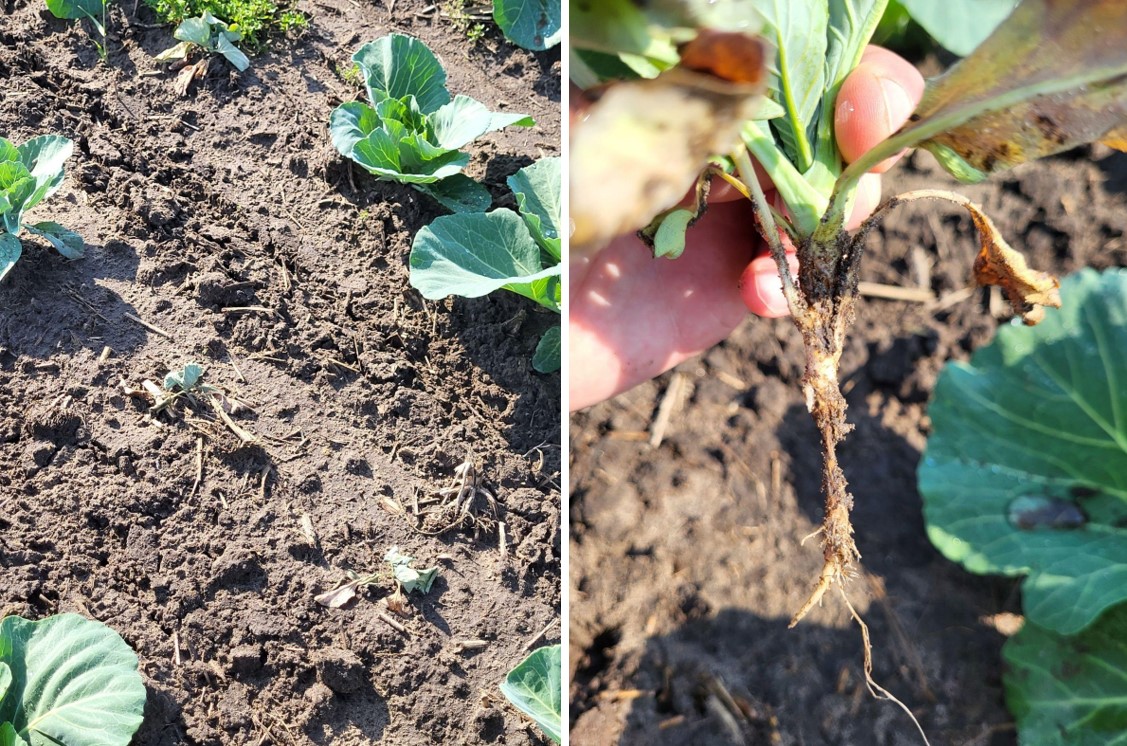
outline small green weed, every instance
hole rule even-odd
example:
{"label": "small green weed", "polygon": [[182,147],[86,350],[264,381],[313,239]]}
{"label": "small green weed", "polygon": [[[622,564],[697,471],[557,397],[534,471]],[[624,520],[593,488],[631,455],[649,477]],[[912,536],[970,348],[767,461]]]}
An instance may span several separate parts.
{"label": "small green weed", "polygon": [[335,60],[331,62],[331,67],[334,74],[341,82],[354,87],[358,89],[362,89],[364,85],[364,76],[359,66],[353,62],[347,66]]}
{"label": "small green weed", "polygon": [[357,86],[362,86],[364,83],[364,75],[359,65],[354,62],[341,76],[344,81]]}
{"label": "small green weed", "polygon": [[443,15],[447,18],[455,29],[466,36],[466,37],[474,46],[483,39],[485,34],[485,26],[481,21],[490,17],[480,9],[473,7],[467,8],[465,0],[447,0],[441,7]]}
{"label": "small green weed", "polygon": [[481,23],[474,23],[470,28],[466,30],[466,38],[475,45],[483,39],[485,34],[485,26]]}
{"label": "small green weed", "polygon": [[230,30],[241,33],[243,41],[250,50],[259,50],[265,45],[268,36],[273,33],[284,34],[292,30],[305,27],[309,21],[303,14],[292,7],[294,3],[284,0],[280,4],[270,0],[144,0],[145,4],[154,11],[162,23],[180,24],[187,18],[199,17],[208,12],[228,24]]}

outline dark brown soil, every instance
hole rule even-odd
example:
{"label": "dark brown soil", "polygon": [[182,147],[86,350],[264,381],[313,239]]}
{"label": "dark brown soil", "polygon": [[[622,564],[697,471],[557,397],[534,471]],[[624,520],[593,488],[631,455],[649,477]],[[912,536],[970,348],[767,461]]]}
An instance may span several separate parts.
{"label": "dark brown soil", "polygon": [[[363,94],[346,76],[355,47],[394,30],[420,36],[445,60],[451,90],[538,119],[537,129],[504,131],[475,145],[471,171],[506,205],[505,177],[538,157],[560,153],[560,64],[558,51],[533,55],[506,43],[494,27],[477,46],[422,1],[302,0],[311,26],[237,74],[219,60],[186,98],[172,92],[171,74],[151,57],[175,41],[136,3],[111,4],[109,60],[101,65],[85,29],[50,17],[39,1],[9,0],[0,9],[0,134],[18,141],[43,133],[61,133],[77,141],[64,189],[32,214],[63,223],[86,238],[86,259],[69,263],[33,240],[0,292],[0,612],[35,617],[75,610],[110,624],[137,650],[150,697],[137,745],[201,744],[542,743],[539,732],[503,701],[496,686],[528,647],[560,640],[559,377],[536,375],[528,363],[540,333],[555,320],[514,295],[429,303],[407,285],[410,238],[442,210],[410,188],[376,181],[335,153],[326,130],[331,108]],[[423,535],[393,509],[434,498],[468,457],[497,501],[505,539],[492,527]],[[233,417],[259,440],[244,446],[201,402],[153,417],[123,390],[192,361],[207,365],[205,381],[228,390],[252,408]],[[365,589],[351,605],[331,611],[313,600],[352,571],[387,570],[383,555],[395,546],[442,571],[431,593],[412,597],[403,616],[387,609],[391,580]]]}
{"label": "dark brown soil", "polygon": [[[573,744],[919,744],[919,736],[903,712],[868,695],[863,678],[860,633],[835,593],[793,631],[786,625],[812,588],[823,559],[816,540],[801,543],[822,522],[818,437],[798,391],[803,361],[800,338],[790,321],[749,319],[728,341],[655,381],[572,418],[570,604]],[[989,292],[979,291],[948,307],[866,298],[841,365],[853,431],[838,453],[856,501],[854,521],[862,562],[848,594],[873,631],[876,680],[911,707],[934,744],[1012,745],[1017,741],[1002,695],[1000,648],[1005,638],[994,615],[1021,610],[1015,583],[969,575],[940,556],[926,538],[914,473],[928,434],[927,400],[941,366],[988,342],[1001,321],[990,313]],[[984,185],[956,189],[984,205],[1014,246],[1025,250],[1034,266],[1059,272],[1127,264],[1122,215],[1127,207],[1127,157],[1100,149],[1029,167]],[[893,285],[930,288],[943,300],[968,285],[976,244],[970,220],[954,206],[920,202],[895,212],[869,243],[862,279]],[[885,194],[952,184],[926,155],[916,154],[886,182]],[[657,449],[646,443],[660,403],[678,376],[690,392]]]}

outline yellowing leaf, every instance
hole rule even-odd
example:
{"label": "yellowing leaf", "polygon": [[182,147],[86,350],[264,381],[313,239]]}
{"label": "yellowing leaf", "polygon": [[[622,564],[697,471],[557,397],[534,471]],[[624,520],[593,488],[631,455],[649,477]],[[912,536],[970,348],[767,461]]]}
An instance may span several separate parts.
{"label": "yellowing leaf", "polygon": [[885,211],[897,205],[923,199],[942,199],[961,206],[968,211],[979,235],[980,249],[974,263],[974,277],[979,286],[1000,286],[1016,314],[1021,316],[1026,325],[1033,326],[1043,319],[1045,306],[1057,308],[1061,306],[1059,291],[1060,283],[1053,275],[1030,268],[1022,254],[1011,247],[979,205],[961,195],[943,190],[919,190],[897,195],[881,206],[870,220],[878,217]]}
{"label": "yellowing leaf", "polygon": [[939,79],[932,81],[905,132],[933,130],[937,123],[951,122],[923,142],[953,174],[970,182],[1018,164],[1098,140],[1124,144],[1127,120],[1127,4],[1121,0],[1025,0],[979,48]]}
{"label": "yellowing leaf", "polygon": [[1127,152],[1127,126],[1123,126],[1105,135],[1101,142],[1106,145],[1122,152]]}

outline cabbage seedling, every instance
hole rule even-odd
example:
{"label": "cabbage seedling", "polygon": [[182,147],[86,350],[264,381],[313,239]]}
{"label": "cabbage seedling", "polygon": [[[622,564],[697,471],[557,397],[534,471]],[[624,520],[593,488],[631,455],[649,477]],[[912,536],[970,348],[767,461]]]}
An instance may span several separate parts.
{"label": "cabbage seedling", "polygon": [[52,221],[24,223],[24,213],[54,193],[62,186],[65,160],[71,156],[73,145],[67,138],[56,135],[38,136],[18,146],[0,137],[0,282],[4,279],[22,255],[22,246],[18,236],[22,228],[45,239],[61,254],[68,259],[82,258],[84,251],[83,240],[79,235]]}
{"label": "cabbage seedling", "polygon": [[544,50],[559,44],[562,36],[561,4],[559,0],[496,0],[493,3],[493,18],[504,34],[506,38],[521,47],[532,50]]}
{"label": "cabbage seedling", "polygon": [[397,547],[392,547],[383,559],[391,565],[394,578],[399,589],[406,593],[417,592],[424,594],[429,592],[438,574],[438,567],[433,567],[420,570],[414,567],[415,558],[401,553]]}
{"label": "cabbage seedling", "polygon": [[[543,158],[507,179],[517,199],[519,215],[505,208],[486,213],[467,213],[439,217],[416,234],[410,257],[410,283],[427,299],[438,299],[453,295],[479,297],[502,288],[519,294],[558,314],[562,304],[560,223],[561,219],[561,184],[560,157]],[[556,325],[548,329],[541,338],[532,359],[534,369],[544,374],[560,368],[560,327]]]}
{"label": "cabbage seedling", "polygon": [[[395,582],[395,591],[389,599],[389,606],[396,610],[401,610],[406,602],[406,594],[413,592],[428,594],[439,571],[437,567],[423,569],[413,568],[414,558],[399,552],[398,546],[393,546],[383,558],[391,567],[392,578]],[[346,574],[348,580],[328,591],[317,595],[314,600],[320,605],[330,608],[339,608],[355,598],[359,588],[388,581],[387,573],[383,571],[362,575],[347,569]]]}
{"label": "cabbage seedling", "polygon": [[[929,82],[919,107],[901,130],[847,167],[838,151],[833,131],[834,103],[842,81],[856,65],[885,8],[886,0],[683,0],[655,4],[646,11],[630,0],[572,6],[573,71],[587,84],[607,71],[645,77],[608,87],[572,138],[571,203],[574,251],[593,251],[615,235],[645,227],[658,214],[646,235],[676,244],[698,210],[675,207],[712,158],[721,174],[754,203],[758,229],[777,262],[791,315],[804,340],[806,363],[802,387],[822,440],[826,505],[822,531],[823,566],[810,597],[792,618],[792,627],[834,586],[843,584],[858,556],[849,515],[853,502],[835,450],[851,428],[838,382],[839,361],[854,314],[865,234],[895,205],[922,198],[947,199],[968,210],[982,242],[973,270],[978,284],[1000,285],[1014,309],[1029,325],[1041,320],[1044,306],[1060,306],[1057,279],[1027,267],[1021,255],[1009,247],[981,208],[957,194],[932,189],[891,198],[855,232],[845,231],[844,220],[862,174],[907,147],[925,147],[959,180],[973,182],[1024,162],[1096,140],[1127,149],[1127,4],[1119,0],[1026,0],[973,52],[944,75]],[[786,207],[778,211],[768,204],[753,170],[752,156],[771,179]],[[797,248],[799,272],[792,276],[781,233]],[[746,35],[758,27],[767,43]],[[660,230],[671,215],[676,220],[671,230]]]}
{"label": "cabbage seedling", "polygon": [[459,149],[484,134],[509,126],[532,126],[535,122],[527,115],[489,112],[484,105],[465,95],[450,96],[442,63],[422,41],[406,35],[391,34],[361,47],[352,58],[363,74],[370,104],[359,101],[344,103],[333,111],[330,120],[331,137],[337,150],[379,178],[411,185],[453,212],[481,212],[489,208],[492,199],[485,187],[461,173],[469,161],[469,155]]}
{"label": "cabbage seedling", "polygon": [[1127,390],[1120,380],[1127,367],[1127,269],[1109,269],[1101,274],[1087,268],[1064,279],[1061,289],[1063,306],[1034,328],[1007,324],[967,362],[949,362],[940,375],[928,410],[933,427],[917,474],[929,539],[947,557],[974,573],[1022,576],[1023,628],[1003,645],[1005,696],[1016,723],[1021,744],[1110,744],[1127,716],[1127,530]]}
{"label": "cabbage seedling", "polygon": [[202,49],[206,52],[221,55],[240,72],[245,70],[251,65],[246,55],[233,44],[243,38],[239,31],[230,29],[226,23],[206,11],[200,17],[183,19],[174,32],[174,37],[181,42],[156,56],[157,61],[179,60],[186,59],[194,47]]}
{"label": "cabbage seedling", "polygon": [[107,55],[106,42],[105,14],[108,0],[46,0],[46,7],[56,18],[71,20],[89,19],[94,26],[101,41],[94,40],[99,57],[104,61]]}
{"label": "cabbage seedling", "polygon": [[232,419],[231,414],[245,408],[245,404],[218,387],[202,381],[205,371],[202,365],[191,363],[167,373],[161,385],[149,379],[142,381],[140,388],[133,388],[122,379],[121,386],[126,395],[142,397],[152,402],[148,413],[155,416],[183,398],[193,405],[201,399],[208,404],[228,429],[244,443],[256,442],[257,436],[239,425]]}
{"label": "cabbage seedling", "polygon": [[500,685],[501,692],[517,708],[535,721],[546,735],[556,743],[561,743],[562,713],[562,675],[561,646],[557,644],[536,649],[509,672]]}

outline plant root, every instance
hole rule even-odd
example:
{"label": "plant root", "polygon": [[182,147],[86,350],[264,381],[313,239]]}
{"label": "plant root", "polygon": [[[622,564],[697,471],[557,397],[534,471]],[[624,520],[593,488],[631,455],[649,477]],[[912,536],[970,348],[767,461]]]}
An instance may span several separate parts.
{"label": "plant root", "polygon": [[777,265],[792,318],[801,333],[806,357],[806,365],[802,383],[806,404],[822,437],[825,514],[821,529],[824,563],[813,591],[789,624],[792,629],[820,600],[832,585],[843,586],[853,564],[861,558],[853,539],[853,530],[849,517],[854,502],[836,456],[836,447],[852,428],[846,421],[846,402],[837,376],[847,331],[854,319],[860,259],[867,230],[865,226],[852,237],[839,225],[821,229],[797,246],[800,270],[797,282],[791,275],[782,241],[772,213],[756,178],[747,152],[742,150],[731,155],[751,193],[757,227],[770,248]]}
{"label": "plant root", "polygon": [[840,390],[838,371],[847,331],[853,320],[857,296],[857,271],[863,233],[854,238],[843,232],[835,235],[836,246],[820,246],[812,239],[799,248],[800,273],[799,286],[800,302],[791,306],[792,315],[802,335],[806,354],[806,367],[802,382],[806,403],[822,438],[823,464],[822,486],[825,497],[825,513],[821,529],[823,565],[811,594],[789,623],[793,629],[835,584],[842,588],[860,554],[853,539],[853,529],[849,516],[854,500],[847,488],[847,482],[837,459],[836,448],[852,428],[846,421],[846,401]]}
{"label": "plant root", "polygon": [[[836,452],[837,445],[852,428],[845,421],[846,402],[839,389],[837,375],[841,346],[836,351],[814,348],[807,342],[807,370],[804,380],[807,405],[822,436],[823,446],[823,492],[825,496],[825,514],[820,530],[824,562],[813,590],[806,601],[790,621],[789,628],[796,626],[835,584],[842,588],[850,575],[850,569],[861,557],[854,541],[850,514],[854,499],[847,489],[847,482],[838,462]],[[848,324],[841,324],[841,343]],[[805,324],[800,321],[800,327],[807,339]],[[852,316],[852,300],[847,305]]]}
{"label": "plant root", "polygon": [[859,626],[862,632],[863,648],[863,669],[867,688],[872,696],[879,700],[883,699],[892,702],[905,712],[916,727],[925,745],[930,746],[930,743],[919,721],[904,703],[876,682],[872,675],[872,646],[868,627],[851,603],[843,588],[839,588],[844,602],[854,620]]}
{"label": "plant root", "polygon": [[859,267],[865,236],[896,205],[922,199],[943,199],[967,209],[981,240],[974,268],[977,284],[1000,286],[1014,310],[1028,325],[1036,324],[1044,316],[1044,306],[1060,307],[1057,278],[1029,267],[1020,253],[1011,248],[979,206],[960,195],[940,190],[922,190],[893,197],[876,210],[851,237],[840,223],[826,222],[798,247],[800,272],[797,284],[790,276],[784,250],[765,201],[752,185],[759,230],[770,245],[783,279],[783,286],[794,321],[802,334],[807,363],[802,383],[807,406],[822,437],[825,514],[821,531],[824,562],[811,595],[789,622],[794,628],[835,584],[843,589],[853,564],[860,559],[849,516],[853,503],[835,449],[851,428],[844,418],[847,406],[838,383],[839,364],[847,332],[853,321],[858,292]]}

